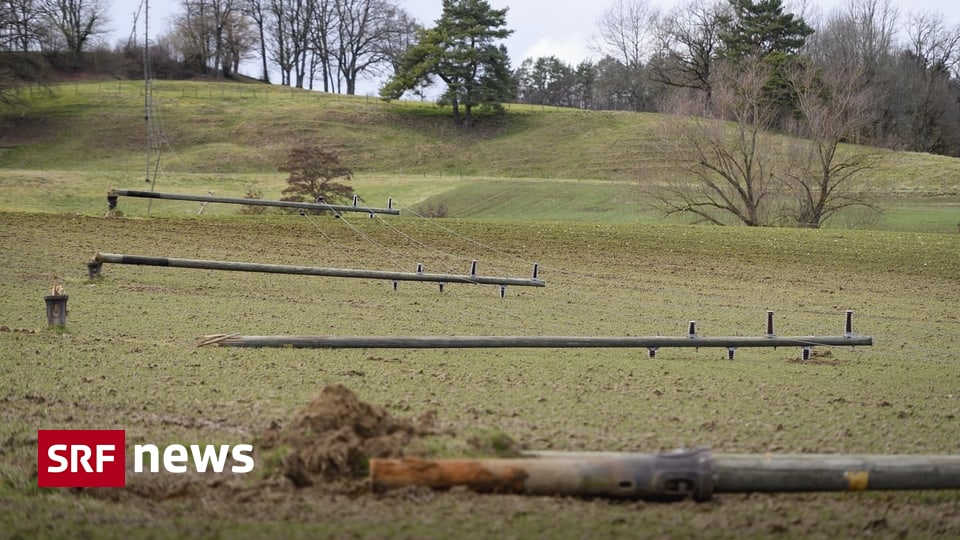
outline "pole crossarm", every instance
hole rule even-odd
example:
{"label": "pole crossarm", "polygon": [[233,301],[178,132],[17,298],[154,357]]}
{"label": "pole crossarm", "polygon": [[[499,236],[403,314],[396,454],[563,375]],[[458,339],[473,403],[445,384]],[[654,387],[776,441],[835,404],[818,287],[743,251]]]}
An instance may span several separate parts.
{"label": "pole crossarm", "polygon": [[490,348],[711,348],[715,347],[732,348],[842,346],[871,346],[874,338],[867,336],[846,336],[758,337],[582,337],[556,336],[463,336],[441,337],[426,336],[410,337],[362,336],[248,336],[225,334],[204,337],[201,345],[261,348],[386,349]]}
{"label": "pole crossarm", "polygon": [[356,205],[334,205],[323,203],[311,203],[291,201],[281,201],[257,199],[221,197],[206,195],[194,195],[117,189],[113,189],[108,192],[108,202],[111,209],[115,208],[117,196],[123,196],[141,198],[220,203],[291,208],[311,210],[342,212],[359,212],[373,214],[399,215],[401,210],[392,208],[375,208]]}
{"label": "pole crossarm", "polygon": [[427,273],[419,272],[415,273],[299,266],[235,262],[193,259],[154,257],[105,253],[97,253],[93,259],[93,263],[105,263],[216,270],[285,274],[403,281],[475,284],[484,284],[520,286],[545,287],[545,281],[535,278],[519,278]]}

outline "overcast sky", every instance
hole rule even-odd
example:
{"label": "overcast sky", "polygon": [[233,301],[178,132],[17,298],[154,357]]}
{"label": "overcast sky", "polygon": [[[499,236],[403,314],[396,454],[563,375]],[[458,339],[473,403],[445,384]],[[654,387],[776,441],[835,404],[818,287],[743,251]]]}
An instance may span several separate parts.
{"label": "overcast sky", "polygon": [[[515,32],[505,43],[514,68],[525,59],[554,55],[569,64],[576,64],[589,57],[596,57],[589,45],[591,36],[595,34],[601,16],[616,0],[487,0],[496,9],[509,8],[506,25]],[[903,19],[909,13],[938,13],[943,15],[945,23],[950,26],[960,24],[960,2],[956,0],[895,0]],[[106,0],[112,3],[110,26],[114,29],[110,44],[127,39],[134,30],[133,17],[144,0]],[[176,0],[150,0],[150,34],[154,37],[167,31],[171,14],[180,11],[180,2]],[[442,0],[399,0],[400,4],[417,20],[429,28],[441,16]],[[827,14],[841,6],[847,5],[849,0],[808,0],[810,8]],[[650,0],[650,4],[665,11],[687,0]],[[136,29],[138,41],[142,41],[143,21],[142,15]],[[800,0],[785,0],[785,5],[796,5]],[[257,76],[257,68],[253,67],[248,75]]]}

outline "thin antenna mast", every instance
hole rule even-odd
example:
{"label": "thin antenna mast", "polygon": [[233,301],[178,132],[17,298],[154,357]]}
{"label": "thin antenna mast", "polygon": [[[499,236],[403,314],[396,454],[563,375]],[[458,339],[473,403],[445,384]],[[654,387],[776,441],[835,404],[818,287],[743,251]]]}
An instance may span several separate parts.
{"label": "thin antenna mast", "polygon": [[[144,0],[145,14],[145,26],[143,60],[144,82],[144,107],[145,111],[144,115],[146,126],[146,149],[145,182],[151,183],[151,192],[155,189],[155,181],[151,181],[150,171],[151,167],[152,135],[151,122],[152,106],[152,91],[151,84],[150,63],[149,0]],[[147,212],[149,216],[152,204],[152,199],[148,203]]]}

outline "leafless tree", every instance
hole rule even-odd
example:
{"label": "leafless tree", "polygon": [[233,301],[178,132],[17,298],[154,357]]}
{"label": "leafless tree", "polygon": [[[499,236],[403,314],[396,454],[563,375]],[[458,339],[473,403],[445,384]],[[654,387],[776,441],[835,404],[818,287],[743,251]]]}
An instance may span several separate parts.
{"label": "leafless tree", "polygon": [[104,34],[107,30],[108,18],[107,7],[104,0],[40,0],[40,9],[47,22],[56,29],[64,44],[66,50],[75,55],[80,55],[94,38]]}
{"label": "leafless tree", "polygon": [[309,87],[313,89],[316,76],[319,72],[322,79],[322,90],[326,92],[336,91],[338,78],[335,67],[335,52],[338,48],[338,35],[336,31],[338,26],[337,6],[340,0],[316,0],[314,19],[310,27],[310,78]]}
{"label": "leafless tree", "polygon": [[950,28],[945,26],[941,15],[933,13],[920,13],[912,16],[907,26],[908,43],[911,53],[920,66],[930,72],[943,76],[960,76],[960,72],[957,68],[960,64],[960,25]]}
{"label": "leafless tree", "polygon": [[404,10],[398,8],[391,22],[392,27],[389,32],[385,33],[384,38],[378,45],[380,50],[389,63],[392,75],[396,74],[399,68],[401,55],[415,42],[417,33],[422,27],[411,15]]}
{"label": "leafless tree", "polygon": [[899,108],[901,125],[909,126],[905,133],[901,132],[901,137],[907,141],[909,150],[947,154],[960,155],[960,108],[956,83],[960,73],[960,25],[950,28],[944,26],[942,16],[935,14],[919,14],[911,17],[907,28],[908,48],[900,58],[900,74],[907,77],[901,80],[900,90],[893,105]]}
{"label": "leafless tree", "polygon": [[231,76],[234,65],[238,65],[241,54],[240,45],[244,41],[241,36],[246,32],[242,27],[244,20],[240,7],[240,0],[209,0],[210,4],[213,48],[212,53],[213,66],[216,73],[221,73],[227,77]]}
{"label": "leafless tree", "polygon": [[773,176],[783,140],[771,133],[777,113],[775,106],[763,96],[770,77],[770,66],[757,59],[743,60],[736,65],[720,64],[715,67],[712,83],[713,99],[709,109],[699,96],[678,97],[673,103],[666,121],[664,140],[674,144],[672,152],[677,162],[693,179],[679,178],[653,193],[657,206],[667,214],[693,214],[703,221],[720,225],[728,223],[730,217],[747,226],[769,225],[772,220],[771,205],[778,184]]}
{"label": "leafless tree", "polygon": [[655,36],[654,29],[658,11],[645,0],[615,0],[602,16],[598,24],[598,33],[593,39],[592,48],[602,56],[608,56],[617,60],[627,67],[641,66],[652,51]]}
{"label": "leafless tree", "polygon": [[640,111],[651,108],[651,96],[655,92],[650,88],[649,79],[644,71],[646,62],[654,50],[658,12],[647,0],[615,0],[600,18],[596,35],[592,37],[591,47],[602,59],[597,63],[599,84],[598,89],[602,94],[600,100],[608,108],[627,108]]}
{"label": "leafless tree", "polygon": [[850,0],[825,20],[817,24],[816,32],[808,38],[804,51],[820,66],[830,65],[845,69],[862,68],[864,74],[869,77],[877,77],[879,71],[893,55],[896,43],[896,34],[900,17],[899,11],[892,0]]}
{"label": "leafless tree", "polygon": [[242,7],[243,12],[250,18],[254,25],[257,36],[257,43],[259,46],[259,53],[261,64],[261,80],[268,83],[270,82],[266,44],[267,4],[268,0],[243,0]]}
{"label": "leafless tree", "polygon": [[41,14],[37,0],[3,0],[0,4],[0,50],[26,52],[39,47],[39,34],[42,25]]}
{"label": "leafless tree", "polygon": [[240,63],[249,53],[255,45],[256,38],[249,19],[240,8],[240,0],[182,0],[182,10],[173,21],[173,35],[170,40],[188,65],[204,73],[212,73],[219,76],[230,77],[237,71]]}
{"label": "leafless tree", "polygon": [[774,174],[784,182],[797,201],[797,205],[791,210],[793,219],[801,227],[818,228],[829,218],[844,209],[853,206],[870,206],[862,192],[863,174],[876,167],[881,155],[873,147],[851,145],[841,150],[841,143],[855,139],[863,127],[872,122],[876,115],[878,101],[864,69],[834,66],[825,70],[808,67],[795,69],[788,73],[788,80],[796,96],[797,113],[788,131],[792,136],[783,169]]}
{"label": "leafless tree", "polygon": [[345,92],[351,95],[356,93],[357,80],[362,74],[376,70],[388,63],[390,59],[383,44],[388,43],[398,28],[402,10],[391,2],[383,0],[340,0],[336,2],[337,36],[336,60],[339,74],[345,84]]}
{"label": "leafless tree", "polygon": [[651,76],[658,82],[677,88],[694,89],[703,92],[706,103],[710,101],[712,92],[710,82],[717,49],[721,46],[719,37],[723,17],[730,8],[726,2],[705,3],[694,0],[674,10],[659,21],[657,32],[657,41],[656,52],[651,62]]}
{"label": "leafless tree", "polygon": [[281,73],[282,84],[303,88],[309,73],[308,60],[313,50],[312,39],[319,0],[269,0],[269,10],[271,22],[268,26],[268,41],[272,56]]}

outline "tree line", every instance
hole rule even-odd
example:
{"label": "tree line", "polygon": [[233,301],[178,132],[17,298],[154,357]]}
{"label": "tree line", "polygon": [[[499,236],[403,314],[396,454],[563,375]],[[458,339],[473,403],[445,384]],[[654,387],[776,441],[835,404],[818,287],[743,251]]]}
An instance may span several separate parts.
{"label": "tree line", "polygon": [[[754,47],[756,55],[767,59],[796,60],[826,71],[862,71],[863,84],[877,90],[879,114],[861,136],[871,143],[888,148],[960,156],[960,25],[949,27],[938,13],[903,14],[888,0],[849,0],[842,8],[825,16],[786,14],[783,4],[769,0],[748,1],[736,0],[692,1],[668,11],[660,11],[646,0],[615,0],[599,23],[593,48],[600,58],[571,65],[553,56],[525,59],[516,71],[517,100],[524,103],[606,110],[612,109],[659,112],[678,90],[694,91],[708,101],[716,83],[716,69]],[[789,44],[777,37],[785,33],[778,16],[790,15],[800,29]],[[756,44],[739,38],[733,29],[747,15]]]}
{"label": "tree line", "polygon": [[[949,28],[938,14],[903,14],[888,0],[850,0],[840,9],[825,16],[809,13],[791,15],[804,29],[792,44],[776,40],[777,29],[772,0],[695,0],[663,12],[650,0],[613,0],[597,25],[591,47],[598,60],[588,59],[573,66],[554,56],[524,59],[515,69],[499,42],[513,31],[506,27],[505,10],[494,10],[483,0],[443,0],[443,14],[435,27],[425,27],[402,8],[399,0],[182,0],[172,22],[152,43],[151,52],[157,76],[197,74],[230,78],[243,63],[259,63],[259,78],[270,83],[271,74],[279,75],[279,84],[354,95],[361,80],[386,79],[384,96],[393,97],[404,91],[420,91],[437,79],[447,85],[441,101],[459,105],[458,93],[475,94],[465,104],[515,101],[523,103],[600,110],[660,111],[678,90],[696,91],[709,99],[717,67],[746,46],[735,41],[729,27],[746,9],[758,13],[754,32],[764,40],[757,52],[764,57],[799,57],[823,69],[862,69],[868,85],[883,89],[879,115],[864,134],[874,145],[960,157],[960,25]],[[0,51],[79,55],[101,44],[110,27],[106,0],[1,0],[0,5]],[[40,77],[37,64],[6,54],[0,66],[0,94],[17,78]],[[456,36],[458,23],[478,17],[487,41],[452,45],[439,43],[438,36]],[[487,66],[482,84],[450,83],[450,65],[469,72],[483,63]],[[424,74],[426,54],[431,48],[440,55],[430,61],[447,65],[447,74]],[[140,58],[137,42],[117,43],[116,50],[128,58],[128,68]],[[420,62],[406,55],[412,49],[419,50]]]}
{"label": "tree line", "polygon": [[[177,10],[167,29],[150,39],[149,56],[154,77],[173,77],[197,74],[213,77],[232,78],[244,62],[259,62],[261,80],[271,82],[271,74],[279,74],[279,84],[354,95],[359,79],[376,77],[388,72],[398,56],[412,41],[419,26],[396,0],[180,0]],[[107,0],[1,0],[0,5],[0,53],[39,53],[44,56],[73,55],[79,63],[81,54],[103,49],[103,38],[110,32]],[[22,67],[22,59],[37,56],[4,54],[0,71],[10,71],[3,87],[9,87],[16,77],[29,80],[38,76]],[[142,45],[135,42],[133,34],[130,40],[116,45],[114,53],[134,60],[142,50]]]}

